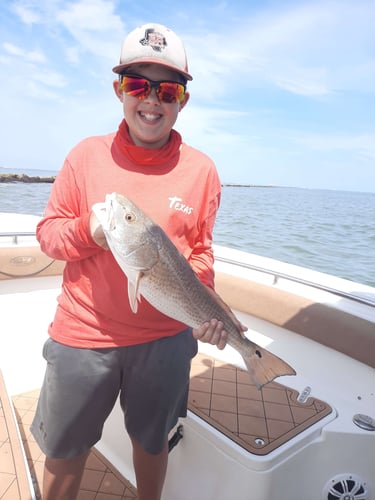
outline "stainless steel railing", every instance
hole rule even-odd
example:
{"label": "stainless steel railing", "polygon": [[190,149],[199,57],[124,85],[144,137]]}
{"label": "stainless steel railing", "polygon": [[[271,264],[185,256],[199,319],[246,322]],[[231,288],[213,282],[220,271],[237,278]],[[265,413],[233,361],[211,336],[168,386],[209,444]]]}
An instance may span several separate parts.
{"label": "stainless steel railing", "polygon": [[[215,260],[225,263],[238,266],[272,276],[273,278],[273,284],[276,285],[279,279],[284,279],[293,282],[311,287],[320,290],[331,293],[337,296],[370,306],[375,307],[375,298],[373,299],[357,295],[355,293],[342,291],[335,288],[324,285],[292,275],[252,264],[240,262],[235,260],[215,255]],[[13,244],[18,244],[18,237],[31,237],[36,235],[35,231],[18,231],[20,232],[11,231],[9,232],[0,232],[0,237],[11,237]]]}
{"label": "stainless steel railing", "polygon": [[349,299],[356,302],[374,307],[375,307],[375,296],[373,300],[372,298],[360,296],[352,292],[347,292],[331,287],[324,285],[289,274],[255,265],[241,262],[215,255],[215,260],[225,263],[237,266],[266,274],[273,277],[273,284],[276,285],[279,279],[283,279],[331,293],[343,298]]}
{"label": "stainless steel railing", "polygon": [[20,231],[14,232],[16,231],[11,231],[9,232],[0,232],[0,238],[3,237],[11,237],[14,244],[18,244],[18,238],[21,237],[32,237],[36,235],[35,231]]}

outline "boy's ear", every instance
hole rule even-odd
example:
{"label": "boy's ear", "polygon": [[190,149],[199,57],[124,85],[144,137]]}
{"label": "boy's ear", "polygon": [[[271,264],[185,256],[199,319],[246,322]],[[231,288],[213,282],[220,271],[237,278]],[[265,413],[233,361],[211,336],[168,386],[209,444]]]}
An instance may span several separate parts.
{"label": "boy's ear", "polygon": [[184,108],[188,101],[190,97],[190,96],[189,92],[185,92],[184,100],[180,103],[179,111],[180,111]]}
{"label": "boy's ear", "polygon": [[116,95],[121,102],[123,102],[123,92],[121,88],[121,83],[119,79],[117,79],[113,81],[113,87]]}

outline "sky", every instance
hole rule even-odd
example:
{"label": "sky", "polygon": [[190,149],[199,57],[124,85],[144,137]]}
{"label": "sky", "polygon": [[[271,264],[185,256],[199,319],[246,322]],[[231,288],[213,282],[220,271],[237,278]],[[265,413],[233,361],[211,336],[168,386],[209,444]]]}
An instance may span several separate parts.
{"label": "sky", "polygon": [[118,63],[122,41],[129,31],[147,22],[158,22],[174,30],[184,41],[193,80],[188,86],[191,98],[179,116],[175,128],[181,133],[185,142],[207,153],[215,161],[222,183],[289,186],[370,192],[375,192],[375,0],[279,0],[197,1],[179,2],[168,0],[149,1],[105,0],[2,0],[0,7],[0,128],[0,167],[58,171],[70,149],[84,137],[106,133],[116,130],[122,118],[122,108],[113,91],[113,67]]}

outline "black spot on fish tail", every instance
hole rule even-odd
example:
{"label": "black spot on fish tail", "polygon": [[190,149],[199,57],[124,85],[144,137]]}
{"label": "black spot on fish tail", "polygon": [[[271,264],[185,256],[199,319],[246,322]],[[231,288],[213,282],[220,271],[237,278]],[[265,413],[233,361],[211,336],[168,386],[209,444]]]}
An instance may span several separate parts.
{"label": "black spot on fish tail", "polygon": [[285,375],[295,375],[295,370],[283,360],[265,349],[258,346],[254,349],[250,349],[243,357],[245,363],[250,377],[252,381],[258,389],[275,379],[277,377]]}

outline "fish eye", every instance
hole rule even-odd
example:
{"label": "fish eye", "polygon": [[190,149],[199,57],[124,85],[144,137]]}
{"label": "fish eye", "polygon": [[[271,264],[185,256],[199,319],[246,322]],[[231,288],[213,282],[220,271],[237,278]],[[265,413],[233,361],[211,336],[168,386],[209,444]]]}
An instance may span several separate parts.
{"label": "fish eye", "polygon": [[124,217],[125,221],[131,223],[135,221],[136,219],[136,215],[132,212],[126,212]]}

